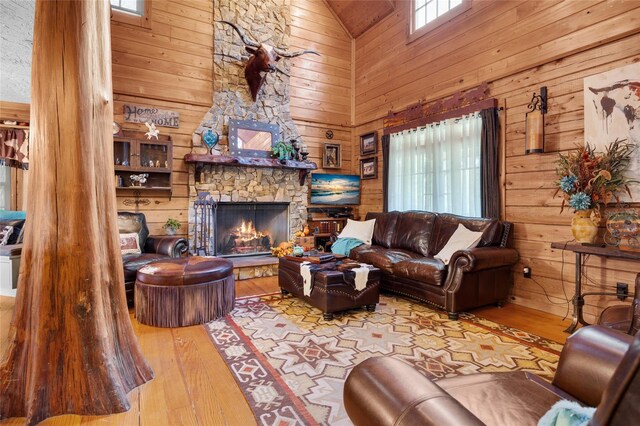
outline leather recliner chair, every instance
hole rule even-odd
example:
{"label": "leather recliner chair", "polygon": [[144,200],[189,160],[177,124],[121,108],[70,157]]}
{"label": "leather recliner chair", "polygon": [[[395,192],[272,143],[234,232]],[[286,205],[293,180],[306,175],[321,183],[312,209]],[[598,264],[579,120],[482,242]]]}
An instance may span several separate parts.
{"label": "leather recliner chair", "polygon": [[418,425],[535,425],[554,403],[562,399],[575,401],[583,405],[598,407],[589,425],[629,425],[640,418],[640,333],[634,338],[620,332],[596,325],[582,328],[569,338],[562,351],[557,370],[551,384],[527,372],[486,373],[448,378],[433,382],[400,360],[388,357],[371,358],[356,366],[347,378],[344,389],[344,405],[351,420],[356,426],[395,425],[401,426]]}
{"label": "leather recliner chair", "polygon": [[640,329],[640,273],[636,275],[635,286],[635,291],[634,298],[631,305],[616,305],[605,308],[600,315],[598,322],[598,324],[624,332],[631,335],[636,335]]}
{"label": "leather recliner chair", "polygon": [[158,260],[180,257],[187,252],[188,247],[188,243],[186,239],[178,236],[150,236],[144,213],[122,212],[118,212],[118,226],[120,234],[131,233],[137,233],[141,250],[141,254],[125,254],[122,256],[124,269],[125,287],[128,306],[133,306],[134,300],[134,289],[137,272],[141,267]]}

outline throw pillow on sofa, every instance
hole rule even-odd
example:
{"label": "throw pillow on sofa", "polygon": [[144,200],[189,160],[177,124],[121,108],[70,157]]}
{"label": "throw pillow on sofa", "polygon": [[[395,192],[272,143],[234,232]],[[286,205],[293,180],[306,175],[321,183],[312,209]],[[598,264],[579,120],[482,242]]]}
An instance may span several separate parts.
{"label": "throw pillow on sofa", "polygon": [[372,243],[373,231],[374,231],[375,219],[364,221],[355,221],[347,218],[347,224],[343,230],[339,235],[338,238],[355,238],[365,243],[370,245]]}
{"label": "throw pillow on sofa", "polygon": [[120,246],[122,254],[141,254],[141,250],[140,247],[137,233],[126,233],[124,234],[119,234],[120,238]]}
{"label": "throw pillow on sofa", "polygon": [[8,244],[10,238],[13,232],[13,227],[11,226],[5,226],[0,233],[0,246],[4,246]]}
{"label": "throw pillow on sofa", "polygon": [[443,261],[447,266],[452,256],[456,251],[469,249],[476,247],[482,238],[483,232],[475,232],[468,229],[463,225],[459,224],[457,229],[439,253],[434,256],[434,257]]}

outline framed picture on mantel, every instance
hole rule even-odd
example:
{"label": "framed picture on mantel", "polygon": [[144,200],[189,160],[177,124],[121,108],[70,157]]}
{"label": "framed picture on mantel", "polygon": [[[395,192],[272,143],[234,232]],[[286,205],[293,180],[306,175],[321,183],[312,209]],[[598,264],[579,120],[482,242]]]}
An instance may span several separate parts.
{"label": "framed picture on mantel", "polygon": [[360,153],[362,156],[366,155],[377,154],[377,132],[373,132],[360,136]]}

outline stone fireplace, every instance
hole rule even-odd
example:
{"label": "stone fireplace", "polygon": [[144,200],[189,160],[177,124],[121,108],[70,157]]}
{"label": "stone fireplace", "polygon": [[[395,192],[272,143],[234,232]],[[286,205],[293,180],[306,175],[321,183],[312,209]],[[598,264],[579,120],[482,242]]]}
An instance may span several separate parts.
{"label": "stone fireplace", "polygon": [[[237,33],[227,25],[216,23],[214,27],[215,48],[214,57],[214,84],[213,105],[194,132],[192,154],[207,154],[207,149],[201,144],[201,134],[208,129],[219,134],[221,150],[217,153],[223,156],[228,154],[228,124],[230,119],[249,120],[279,125],[281,140],[301,139],[290,113],[289,76],[292,59],[284,59],[277,64],[283,72],[270,73],[255,102],[253,102],[244,76],[245,61],[240,59],[242,55],[246,56],[244,45]],[[198,166],[189,168],[190,197],[189,232],[191,249],[194,250],[194,215],[193,204],[199,192],[208,192],[218,203],[235,202],[289,203],[289,218],[286,239],[290,238],[295,231],[303,228],[307,220],[308,186],[301,183],[299,170],[288,168],[263,168],[244,166],[209,164],[203,163]],[[223,0],[214,2],[214,19],[233,22],[257,40],[286,49],[289,44],[291,18],[290,13],[290,0],[268,0],[250,4],[241,0]]]}

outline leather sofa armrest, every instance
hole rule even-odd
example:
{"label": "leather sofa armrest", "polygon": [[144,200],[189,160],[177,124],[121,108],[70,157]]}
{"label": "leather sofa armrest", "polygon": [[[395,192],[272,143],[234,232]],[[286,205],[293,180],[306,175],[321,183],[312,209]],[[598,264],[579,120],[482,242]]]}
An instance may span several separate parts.
{"label": "leather sofa armrest", "polygon": [[350,373],[345,383],[343,397],[345,408],[350,419],[356,426],[391,425],[403,426],[426,425],[484,425],[481,421],[445,391],[408,365],[396,359],[388,357],[373,357],[359,364]]}
{"label": "leather sofa armrest", "polygon": [[602,326],[595,325],[581,328],[568,338],[561,354],[557,370],[553,380],[553,384],[576,398],[587,405],[595,407],[599,404],[604,391],[627,350],[633,337]]}
{"label": "leather sofa armrest", "polygon": [[479,271],[501,267],[514,265],[519,259],[519,254],[515,249],[498,247],[478,247],[471,249],[458,251],[452,255],[449,265],[452,265],[457,268],[461,267],[464,272]]}
{"label": "leather sofa armrest", "polygon": [[183,237],[169,236],[149,236],[146,241],[144,251],[146,253],[156,253],[165,255],[176,258],[187,252],[188,246],[187,240]]}

